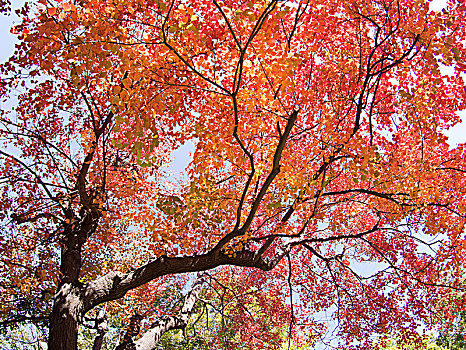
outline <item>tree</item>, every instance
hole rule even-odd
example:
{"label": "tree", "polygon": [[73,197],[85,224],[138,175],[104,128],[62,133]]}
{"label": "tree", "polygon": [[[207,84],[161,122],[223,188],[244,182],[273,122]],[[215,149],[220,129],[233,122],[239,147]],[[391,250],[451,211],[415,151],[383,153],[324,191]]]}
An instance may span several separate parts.
{"label": "tree", "polygon": [[[349,348],[367,349],[377,346],[377,336],[392,331],[407,341],[416,336],[416,326],[433,316],[441,299],[457,310],[464,310],[463,301],[450,297],[452,290],[462,290],[461,273],[464,262],[466,210],[464,144],[450,149],[442,132],[460,121],[456,112],[465,108],[465,88],[460,74],[465,70],[465,1],[450,1],[447,10],[433,13],[426,2],[416,0],[292,1],[200,1],[132,0],[56,2],[40,1],[21,10],[24,21],[13,29],[21,40],[12,58],[2,66],[1,96],[6,104],[1,113],[1,213],[3,236],[1,243],[2,324],[49,319],[48,349],[76,349],[79,325],[90,322],[97,326],[103,319],[98,312],[117,313],[126,294],[145,292],[149,303],[175,281],[194,282],[183,274],[208,270],[213,277],[229,265],[237,275],[239,287],[247,289],[261,279],[267,296],[256,311],[278,312],[274,305],[288,304],[287,336],[296,339],[307,332],[317,341],[326,332],[316,318],[319,311],[332,312],[341,341]],[[144,327],[139,340],[129,334],[119,348],[153,349],[163,333],[174,328],[186,328],[205,280],[200,277],[175,313]],[[163,170],[174,150],[190,142],[195,149],[186,171],[173,179]],[[454,68],[451,76],[442,75],[440,64]],[[240,318],[235,320],[246,338],[249,330]],[[21,308],[21,300],[34,301],[27,310]],[[256,304],[245,300],[245,309]]]}
{"label": "tree", "polygon": [[[234,269],[225,269],[214,276],[208,275],[208,286],[200,295],[197,309],[192,313],[189,323],[182,333],[167,333],[161,341],[161,349],[259,349],[263,348],[274,349],[282,349],[288,342],[288,326],[290,319],[289,306],[284,303],[276,286],[267,286],[266,275],[258,275],[252,271],[247,274],[237,274]],[[301,339],[293,339],[297,342],[302,343]]]}
{"label": "tree", "polygon": [[[452,298],[460,299],[464,298],[464,291],[459,293],[456,293],[446,300],[441,300],[439,305],[441,309],[446,310],[443,319],[439,320],[439,334],[436,340],[436,344],[447,349],[460,350],[466,347],[465,325],[466,323],[466,313],[461,309],[451,308],[449,304]],[[463,284],[464,286],[464,279]]]}
{"label": "tree", "polygon": [[418,349],[422,347],[423,349],[430,350],[445,350],[445,348],[435,345],[431,338],[427,337],[424,337],[423,341],[421,344],[411,343],[405,344],[407,343],[401,344],[398,343],[394,340],[386,347],[383,349],[390,350],[397,350],[401,349],[405,350]]}
{"label": "tree", "polygon": [[436,341],[437,345],[445,347],[447,349],[451,349],[458,350],[466,348],[466,338],[464,333],[465,319],[465,312],[460,312],[456,319],[456,323],[452,325],[451,324],[447,325],[450,327],[443,329]]}

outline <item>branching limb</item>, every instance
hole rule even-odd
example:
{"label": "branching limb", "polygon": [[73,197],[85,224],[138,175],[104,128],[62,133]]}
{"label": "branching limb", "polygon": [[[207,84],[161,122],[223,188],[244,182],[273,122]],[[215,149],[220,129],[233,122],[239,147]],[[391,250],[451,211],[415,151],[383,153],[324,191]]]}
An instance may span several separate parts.
{"label": "branching limb", "polygon": [[244,234],[250,227],[263,198],[264,197],[273,181],[280,171],[280,163],[283,151],[292,129],[296,122],[298,116],[299,110],[294,112],[289,116],[287,124],[279,141],[273,157],[272,169],[264,182],[259,192],[253,202],[247,218],[241,228],[234,230],[219,241],[214,250],[219,250],[228,242],[233,238]]}
{"label": "branching limb", "polygon": [[160,319],[151,325],[150,329],[141,336],[137,341],[129,343],[123,344],[117,347],[117,350],[123,350],[136,348],[141,350],[154,349],[163,335],[167,332],[174,329],[184,329],[187,325],[206,278],[206,274],[202,273],[199,274],[185,298],[181,310],[177,316],[164,316]]}
{"label": "branching limb", "polygon": [[103,309],[104,310],[100,310],[95,321],[95,327],[97,330],[97,336],[95,337],[92,350],[100,350],[102,346],[103,342],[103,339],[108,329],[107,324],[107,319],[105,314],[105,310]]}

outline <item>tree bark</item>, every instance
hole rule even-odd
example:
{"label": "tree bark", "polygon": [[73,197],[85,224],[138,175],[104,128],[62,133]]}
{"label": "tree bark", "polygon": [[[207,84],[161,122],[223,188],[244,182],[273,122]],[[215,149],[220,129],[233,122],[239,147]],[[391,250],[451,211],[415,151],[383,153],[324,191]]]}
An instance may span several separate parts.
{"label": "tree bark", "polygon": [[264,271],[268,271],[275,267],[278,262],[292,245],[291,243],[284,251],[272,259],[264,259],[255,251],[244,250],[237,253],[235,257],[230,257],[224,254],[218,249],[205,254],[195,256],[175,257],[161,257],[129,272],[123,273],[117,271],[113,271],[89,283],[84,286],[84,300],[85,312],[102,303],[118,299],[122,297],[129,291],[159,277],[172,274],[206,271],[222,265],[229,265],[245,267],[252,267],[260,269]]}
{"label": "tree bark", "polygon": [[107,321],[105,315],[105,311],[101,310],[98,315],[95,321],[96,325],[97,333],[97,335],[94,341],[92,350],[100,350],[102,346],[104,337],[107,331]]}
{"label": "tree bark", "polygon": [[74,286],[70,283],[64,283],[59,288],[54,300],[54,304],[50,318],[50,323],[48,345],[48,350],[73,350],[77,348],[78,326],[78,321],[82,314],[84,309],[80,292],[79,287]]}
{"label": "tree bark", "polygon": [[181,310],[177,316],[164,316],[159,320],[152,324],[149,330],[143,334],[141,338],[134,342],[120,344],[115,350],[152,350],[156,349],[157,345],[164,333],[174,329],[182,329],[186,327],[202,288],[206,275],[204,274],[199,274],[185,298]]}
{"label": "tree bark", "polygon": [[[71,225],[66,226],[64,232],[62,242],[60,268],[60,281],[54,299],[54,303],[52,311],[50,315],[50,323],[48,345],[48,350],[72,350],[77,349],[78,323],[82,318],[84,314],[84,306],[82,300],[82,288],[83,284],[79,282],[79,276],[82,264],[82,247],[85,242],[89,232],[93,227],[93,217],[88,215],[80,222],[81,230],[77,231],[72,230]],[[72,212],[69,213],[70,221],[74,218]]]}

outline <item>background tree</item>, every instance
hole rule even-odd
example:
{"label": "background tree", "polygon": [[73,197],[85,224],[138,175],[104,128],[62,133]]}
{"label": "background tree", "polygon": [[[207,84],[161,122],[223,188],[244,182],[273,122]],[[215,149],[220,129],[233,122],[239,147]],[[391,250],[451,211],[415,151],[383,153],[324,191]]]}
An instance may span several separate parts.
{"label": "background tree", "polygon": [[[315,316],[319,311],[332,312],[342,343],[361,349],[377,347],[377,336],[393,330],[405,341],[417,336],[416,327],[434,313],[440,299],[456,310],[464,310],[463,300],[451,297],[451,290],[462,290],[461,277],[464,265],[465,185],[464,144],[450,149],[442,132],[460,121],[456,111],[465,108],[465,90],[461,74],[465,69],[464,1],[451,1],[447,11],[435,13],[422,1],[248,1],[94,1],[82,2],[38,2],[22,9],[23,22],[13,29],[22,40],[12,58],[2,66],[1,97],[15,107],[1,109],[1,216],[4,235],[0,244],[2,267],[0,274],[3,323],[49,319],[48,349],[73,349],[77,346],[79,324],[103,321],[98,312],[119,313],[112,303],[141,288],[159,295],[184,273],[211,270],[213,278],[225,264],[239,268],[236,290],[246,290],[262,279],[263,293],[241,303],[266,314],[280,315],[285,299],[289,304],[288,337],[296,339],[304,331],[318,339],[326,332]],[[193,284],[177,311],[143,327],[140,338],[127,336],[119,348],[154,348],[163,333],[174,328],[186,328],[205,279],[183,278]],[[190,141],[195,150],[187,170],[175,179],[165,176],[163,168],[174,150]],[[234,317],[233,327],[244,341],[252,341],[247,317]],[[439,63],[453,67],[453,76],[442,76]],[[33,309],[23,310],[19,300],[33,300]],[[264,339],[274,334],[273,328],[263,327]],[[228,311],[238,316],[242,309]]]}
{"label": "background tree", "polygon": [[[446,311],[441,315],[444,317],[438,320],[438,325],[439,333],[435,343],[439,346],[449,349],[455,350],[464,349],[466,346],[466,337],[465,333],[466,319],[466,313],[461,309],[448,307],[449,300],[441,300],[439,303],[440,310]],[[460,299],[464,298],[464,292],[453,292],[452,298]]]}
{"label": "background tree", "polygon": [[433,341],[432,337],[424,336],[421,342],[414,343],[414,342],[405,343],[401,343],[401,344],[395,340],[390,341],[389,343],[390,344],[385,347],[382,349],[391,350],[397,350],[401,349],[406,350],[413,350],[421,348],[423,349],[430,350],[445,350],[446,348],[436,345],[434,339]]}
{"label": "background tree", "polygon": [[466,348],[465,323],[465,312],[460,312],[457,316],[456,321],[453,325],[449,325],[449,328],[445,327],[440,333],[436,341],[436,344],[443,347],[447,349],[452,349],[457,350]]}

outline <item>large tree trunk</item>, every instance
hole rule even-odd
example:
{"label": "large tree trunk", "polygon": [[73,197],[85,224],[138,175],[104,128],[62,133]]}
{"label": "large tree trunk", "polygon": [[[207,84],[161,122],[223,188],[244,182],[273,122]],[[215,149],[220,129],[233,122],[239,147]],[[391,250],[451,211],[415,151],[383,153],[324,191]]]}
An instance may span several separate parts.
{"label": "large tree trunk", "polygon": [[48,350],[72,350],[77,349],[78,325],[78,321],[82,314],[83,310],[83,305],[79,293],[79,288],[69,283],[64,283],[59,289],[55,297],[53,309],[50,318],[50,323],[48,345]]}
{"label": "large tree trunk", "polygon": [[81,249],[86,237],[82,232],[77,233],[65,230],[65,237],[62,248],[60,267],[60,281],[54,299],[54,303],[52,311],[50,315],[50,323],[48,345],[48,350],[77,350],[78,326],[78,322],[82,318],[84,311],[82,300],[81,290],[82,285],[79,281],[79,275],[81,268]]}

